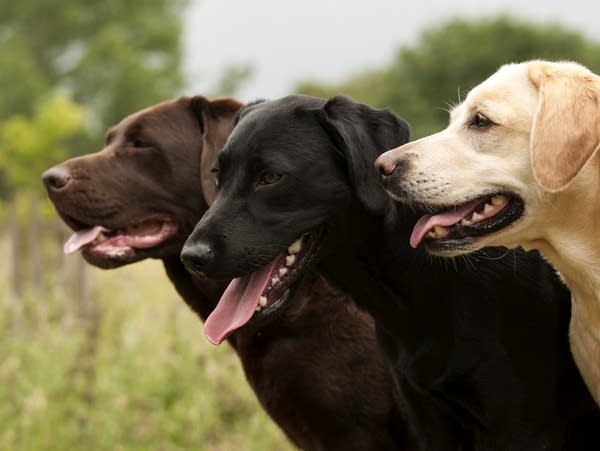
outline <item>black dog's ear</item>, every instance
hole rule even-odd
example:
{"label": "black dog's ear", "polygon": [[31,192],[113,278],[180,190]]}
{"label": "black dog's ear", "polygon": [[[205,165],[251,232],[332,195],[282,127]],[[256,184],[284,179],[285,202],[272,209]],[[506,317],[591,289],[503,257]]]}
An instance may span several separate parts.
{"label": "black dog's ear", "polygon": [[327,132],[335,146],[339,149],[346,162],[349,179],[357,196],[368,210],[375,213],[382,213],[389,198],[384,191],[380,183],[379,177],[374,168],[374,162],[379,155],[388,150],[409,142],[410,128],[407,122],[388,109],[376,109],[364,104],[360,104],[345,96],[336,96],[328,101],[323,108],[317,112],[317,119]]}

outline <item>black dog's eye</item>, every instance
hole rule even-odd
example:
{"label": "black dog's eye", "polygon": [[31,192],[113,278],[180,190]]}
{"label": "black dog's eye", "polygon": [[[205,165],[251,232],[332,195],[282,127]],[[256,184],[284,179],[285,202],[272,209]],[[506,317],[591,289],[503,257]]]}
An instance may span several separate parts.
{"label": "black dog's eye", "polygon": [[281,179],[282,175],[272,172],[266,172],[262,177],[260,181],[261,186],[262,185],[268,185],[273,184],[277,182]]}
{"label": "black dog's eye", "polygon": [[484,115],[480,113],[477,113],[474,117],[469,125],[471,127],[479,129],[484,129],[488,128],[494,124],[489,118]]}

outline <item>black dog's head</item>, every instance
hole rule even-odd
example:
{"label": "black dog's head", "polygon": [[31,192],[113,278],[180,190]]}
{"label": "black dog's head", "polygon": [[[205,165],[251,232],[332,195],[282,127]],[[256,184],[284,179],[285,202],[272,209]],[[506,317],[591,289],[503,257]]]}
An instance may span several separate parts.
{"label": "black dog's head", "polygon": [[130,115],[108,131],[104,147],[98,152],[71,159],[46,171],[42,177],[51,200],[60,216],[75,233],[64,247],[68,253],[82,249],[84,258],[90,263],[103,268],[113,268],[149,257],[158,258],[178,255],[185,240],[214,197],[214,180],[209,170],[232,128],[233,119],[241,104],[233,99],[224,98],[211,101],[201,96],[196,96],[163,102]]}
{"label": "black dog's head", "polygon": [[232,282],[205,328],[210,339],[219,343],[228,333],[246,323],[257,309],[266,314],[276,310],[287,298],[309,263],[314,260],[317,252],[325,252],[329,241],[341,236],[343,223],[340,219],[353,204],[376,214],[382,214],[388,200],[372,164],[380,153],[408,141],[409,130],[407,123],[389,110],[377,110],[344,97],[336,97],[328,101],[307,96],[290,96],[279,100],[252,104],[239,111],[237,123],[214,167],[218,177],[219,189],[216,201],[197,225],[183,249],[182,258],[188,269],[215,278],[237,278]]}

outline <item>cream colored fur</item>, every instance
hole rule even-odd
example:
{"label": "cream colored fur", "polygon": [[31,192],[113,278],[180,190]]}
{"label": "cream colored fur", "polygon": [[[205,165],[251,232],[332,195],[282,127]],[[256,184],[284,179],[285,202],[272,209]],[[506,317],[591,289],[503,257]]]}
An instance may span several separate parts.
{"label": "cream colored fur", "polygon": [[[506,228],[489,235],[475,239],[472,244],[444,254],[448,256],[469,252],[485,246],[522,246],[527,249],[539,249],[560,272],[572,292],[572,319],[570,329],[571,348],[581,372],[596,401],[600,403],[600,174],[597,150],[600,143],[600,78],[579,64],[568,62],[531,61],[526,63],[506,65],[470,92],[465,100],[452,111],[450,123],[445,130],[388,152],[381,157],[405,163],[399,187],[390,193],[401,200],[436,206],[460,204],[489,193],[514,193],[524,201],[525,211],[522,217]],[[475,114],[482,114],[494,122],[488,128],[472,127]]]}

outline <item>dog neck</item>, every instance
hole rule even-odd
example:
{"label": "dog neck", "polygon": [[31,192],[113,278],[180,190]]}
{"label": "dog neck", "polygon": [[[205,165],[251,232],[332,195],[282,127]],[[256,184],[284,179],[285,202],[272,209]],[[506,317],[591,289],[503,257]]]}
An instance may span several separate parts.
{"label": "dog neck", "polygon": [[[536,223],[528,227],[532,240],[522,242],[525,249],[538,248],[542,253],[559,272],[577,300],[582,302],[593,301],[590,306],[600,314],[600,305],[597,309],[593,304],[600,301],[600,221],[600,204],[597,200],[600,196],[600,186],[594,186],[587,182],[591,177],[577,177],[564,191],[548,195],[543,201],[541,209],[536,214]],[[587,311],[586,315],[593,313]]]}
{"label": "dog neck", "polygon": [[[553,211],[538,215],[543,218],[557,218],[552,221],[548,221],[540,234],[540,238],[523,247],[538,248],[557,270],[572,292],[572,313],[569,333],[572,351],[578,366],[594,398],[600,404],[600,264],[600,213],[597,200],[600,193],[598,188],[580,185],[587,179],[583,178],[581,182],[576,179],[572,185],[562,192],[553,195],[550,204]],[[580,211],[581,205],[589,206],[588,211]],[[575,192],[578,197],[575,202]]]}
{"label": "dog neck", "polygon": [[332,227],[336,232],[334,249],[329,249],[326,256],[319,262],[318,269],[326,278],[350,294],[358,305],[369,310],[377,321],[379,327],[386,328],[387,322],[393,328],[398,326],[398,309],[405,309],[407,300],[400,292],[405,280],[405,272],[411,267],[411,263],[421,252],[410,249],[408,243],[410,226],[398,225],[406,218],[399,218],[399,212],[392,205],[385,216],[368,213],[363,207],[357,204],[348,210],[348,214],[338,221],[343,227],[339,225]]}

